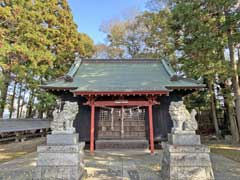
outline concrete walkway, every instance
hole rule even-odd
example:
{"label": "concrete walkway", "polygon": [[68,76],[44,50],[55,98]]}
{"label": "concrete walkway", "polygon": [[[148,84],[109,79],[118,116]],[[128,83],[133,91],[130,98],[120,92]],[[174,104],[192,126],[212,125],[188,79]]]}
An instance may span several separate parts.
{"label": "concrete walkway", "polygon": [[[153,156],[147,152],[139,151],[124,151],[118,152],[96,151],[93,156],[87,151],[85,154],[85,160],[87,175],[85,176],[85,180],[151,180],[160,180],[160,164],[162,155],[161,151],[157,151]],[[36,153],[32,153],[23,157],[4,163],[0,164],[0,180],[31,180],[36,166]],[[231,160],[224,157],[218,155],[212,154],[211,157],[213,165],[216,180],[240,180],[240,163]]]}

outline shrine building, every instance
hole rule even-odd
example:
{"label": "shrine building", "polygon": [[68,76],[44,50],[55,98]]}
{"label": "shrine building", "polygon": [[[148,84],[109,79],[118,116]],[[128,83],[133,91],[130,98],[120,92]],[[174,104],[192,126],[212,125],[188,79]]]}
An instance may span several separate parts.
{"label": "shrine building", "polygon": [[161,141],[167,140],[167,134],[171,131],[172,123],[169,113],[169,106],[171,101],[179,101],[186,95],[196,90],[202,89],[206,86],[195,80],[181,77],[176,74],[167,60],[163,59],[156,60],[150,59],[79,59],[77,58],[66,75],[44,85],[40,87],[58,96],[62,102],[67,101],[77,101],[79,106],[79,111],[74,122],[74,126],[79,136],[79,141],[90,142],[90,151],[92,152],[96,149],[109,149],[114,148],[116,149],[150,147],[151,152],[154,152],[154,144]]}

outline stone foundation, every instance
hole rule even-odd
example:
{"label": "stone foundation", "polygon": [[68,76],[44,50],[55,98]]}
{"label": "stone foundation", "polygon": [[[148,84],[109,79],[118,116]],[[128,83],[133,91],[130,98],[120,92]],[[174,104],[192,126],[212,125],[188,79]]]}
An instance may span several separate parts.
{"label": "stone foundation", "polygon": [[194,134],[171,134],[169,137],[169,143],[162,143],[163,150],[163,154],[162,165],[161,175],[164,180],[214,180],[214,178],[209,152],[210,154],[210,149],[206,146],[201,144],[199,136]]}
{"label": "stone foundation", "polygon": [[[47,145],[38,146],[37,150],[38,154],[37,167],[35,176],[35,180],[78,180],[83,176],[84,172],[84,164],[83,160],[84,156],[84,149],[85,143],[78,143],[78,134],[53,134],[55,135],[47,135]],[[66,135],[66,139],[65,136]]]}
{"label": "stone foundation", "polygon": [[134,149],[145,150],[149,149],[148,144],[149,144],[148,140],[144,139],[125,139],[119,140],[115,139],[117,140],[96,140],[96,148],[97,150],[108,149],[114,150],[125,149]]}

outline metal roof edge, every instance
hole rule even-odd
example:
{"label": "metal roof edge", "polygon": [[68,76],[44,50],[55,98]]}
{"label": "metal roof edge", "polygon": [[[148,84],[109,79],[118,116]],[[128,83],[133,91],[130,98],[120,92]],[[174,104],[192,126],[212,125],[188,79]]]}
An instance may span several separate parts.
{"label": "metal roof edge", "polygon": [[161,59],[151,59],[141,58],[137,58],[135,59],[82,59],[82,62],[85,63],[154,63],[158,62],[156,63],[161,63]]}
{"label": "metal roof edge", "polygon": [[73,90],[78,88],[76,87],[72,87],[74,86],[68,87],[61,87],[59,86],[55,87],[57,86],[44,85],[40,85],[38,86],[42,89],[46,89],[47,91],[47,89],[58,90]]}
{"label": "metal roof edge", "polygon": [[185,86],[173,86],[175,85],[171,86],[172,85],[164,86],[168,89],[197,89],[206,88],[206,85],[204,84],[195,84],[197,85]]}
{"label": "metal roof edge", "polygon": [[173,76],[176,76],[176,73],[173,69],[169,62],[169,61],[164,58],[162,58],[161,61],[163,65],[164,68],[169,75],[171,79]]}
{"label": "metal roof edge", "polygon": [[185,78],[181,76],[178,76],[174,70],[173,69],[171,65],[167,59],[166,58],[162,58],[161,60],[164,67],[167,72],[170,76],[171,81],[175,81],[182,80],[190,82],[195,83],[200,86],[202,87],[206,85],[204,84],[203,84],[197,80],[190,78]]}
{"label": "metal roof edge", "polygon": [[82,60],[83,59],[77,58],[76,59],[72,65],[71,66],[69,70],[64,77],[65,81],[73,81],[73,78],[76,73],[78,70],[81,64]]}
{"label": "metal roof edge", "polygon": [[44,87],[48,87],[49,84],[54,83],[58,81],[64,80],[64,76],[60,76],[62,77],[59,77],[53,80],[50,80],[43,83],[45,84],[40,84],[39,86],[40,88]]}
{"label": "metal roof edge", "polygon": [[199,85],[203,85],[206,86],[206,85],[201,83],[200,81],[190,78],[179,77],[180,80],[182,80],[190,82],[195,83]]}

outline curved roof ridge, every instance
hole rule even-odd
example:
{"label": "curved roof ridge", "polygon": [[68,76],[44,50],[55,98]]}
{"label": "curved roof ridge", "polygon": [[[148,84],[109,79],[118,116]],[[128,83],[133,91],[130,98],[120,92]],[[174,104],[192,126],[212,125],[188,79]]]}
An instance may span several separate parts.
{"label": "curved roof ridge", "polygon": [[202,84],[200,81],[192,78],[184,77],[179,77],[180,80],[184,80],[190,82],[198,84]]}
{"label": "curved roof ridge", "polygon": [[170,77],[172,77],[176,75],[176,73],[173,69],[171,65],[168,60],[167,60],[163,58],[162,57],[161,61],[163,65],[163,66],[168,74],[169,74]]}
{"label": "curved roof ridge", "polygon": [[72,65],[71,66],[68,72],[64,77],[65,80],[68,81],[73,81],[73,78],[74,76],[77,72],[81,64],[82,60],[83,59],[77,58],[76,59]]}
{"label": "curved roof ridge", "polygon": [[134,59],[85,59],[81,60],[84,62],[93,63],[103,62],[104,63],[123,63],[138,62],[143,63],[141,62],[152,63],[160,63],[161,61],[161,59],[153,59],[147,58],[149,59],[143,58],[136,58]]}
{"label": "curved roof ridge", "polygon": [[45,81],[43,81],[41,85],[40,86],[40,87],[46,85],[46,84],[55,83],[53,82],[64,80],[64,76],[62,76],[58,77],[58,78]]}

